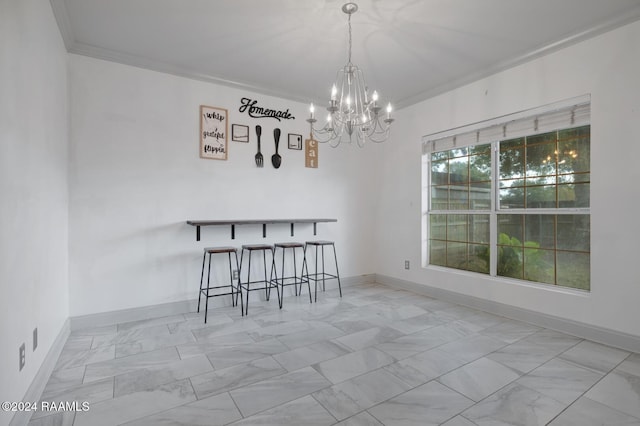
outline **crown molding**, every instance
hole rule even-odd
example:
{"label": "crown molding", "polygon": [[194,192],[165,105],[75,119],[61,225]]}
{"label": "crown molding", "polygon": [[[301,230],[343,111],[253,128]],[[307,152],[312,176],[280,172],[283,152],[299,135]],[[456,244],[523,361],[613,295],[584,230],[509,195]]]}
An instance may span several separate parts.
{"label": "crown molding", "polygon": [[400,100],[396,102],[396,109],[405,108],[450,91],[483,79],[498,73],[534,60],[605,33],[611,31],[640,20],[640,6],[629,13],[622,16],[604,22],[594,27],[580,33],[572,35],[561,40],[541,47],[533,51],[506,61],[500,62],[495,65],[478,72],[459,79],[453,80],[429,90],[419,92],[414,95]]}

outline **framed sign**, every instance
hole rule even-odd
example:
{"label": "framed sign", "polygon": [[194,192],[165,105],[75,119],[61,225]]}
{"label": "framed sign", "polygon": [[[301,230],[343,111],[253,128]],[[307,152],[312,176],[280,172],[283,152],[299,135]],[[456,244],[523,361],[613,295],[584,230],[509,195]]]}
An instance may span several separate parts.
{"label": "framed sign", "polygon": [[232,141],[248,143],[249,141],[249,127],[244,125],[236,124],[232,124]]}
{"label": "framed sign", "polygon": [[227,154],[228,113],[226,109],[202,105],[200,107],[200,158],[226,160]]}
{"label": "framed sign", "polygon": [[298,134],[293,134],[289,133],[288,136],[288,148],[291,149],[298,150],[302,150],[302,136]]}
{"label": "framed sign", "polygon": [[310,168],[318,168],[318,141],[311,139],[305,139],[305,167]]}

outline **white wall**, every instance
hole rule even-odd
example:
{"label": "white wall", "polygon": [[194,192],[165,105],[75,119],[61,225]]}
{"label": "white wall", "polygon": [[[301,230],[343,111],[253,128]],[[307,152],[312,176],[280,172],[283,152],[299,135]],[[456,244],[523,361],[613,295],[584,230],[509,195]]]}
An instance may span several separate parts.
{"label": "white wall", "polygon": [[[68,212],[67,169],[68,147],[67,56],[49,3],[38,0],[1,0],[0,5],[0,299],[0,401],[20,401],[34,378],[54,340],[59,334],[68,315]],[[18,371],[18,347],[24,342],[26,346],[26,364],[22,372]],[[32,352],[32,329],[39,328],[39,347]],[[0,424],[7,424],[11,416],[3,410],[0,414]]]}
{"label": "white wall", "polygon": [[[638,220],[640,169],[637,164],[640,151],[640,62],[640,21],[433,98],[399,112],[394,142],[384,146],[378,219],[378,254],[376,272],[389,276],[563,318],[640,336],[640,282],[637,265],[640,224]],[[592,223],[591,294],[581,294],[556,288],[488,278],[478,275],[421,267],[421,136],[578,96],[592,94],[591,161],[592,169],[591,200]],[[412,270],[404,271],[404,258],[412,261]]]}
{"label": "white wall", "polygon": [[[70,234],[70,315],[75,316],[196,298],[200,275],[202,248],[206,246],[313,239],[313,225],[297,225],[295,238],[289,237],[289,225],[268,227],[268,239],[263,240],[261,227],[236,227],[236,240],[231,240],[229,227],[203,227],[201,242],[196,242],[194,228],[185,224],[186,219],[241,219],[326,217],[339,219],[337,223],[319,224],[317,238],[336,240],[342,276],[348,277],[374,272],[373,251],[375,213],[377,209],[376,172],[373,163],[377,156],[378,145],[359,149],[355,146],[336,149],[320,145],[319,169],[304,168],[304,151],[288,150],[286,140],[287,133],[308,134],[307,105],[183,78],[70,54],[71,81]],[[251,126],[251,144],[229,141],[229,157],[227,161],[200,159],[198,154],[199,132],[199,108],[201,104],[228,108],[229,122]],[[253,119],[239,112],[240,100],[244,96],[257,99],[262,106],[291,111],[297,119],[279,123],[272,118]],[[282,167],[276,171],[269,160],[274,152],[273,130],[276,126],[282,129],[281,147]],[[264,169],[256,168],[255,124],[263,126]]]}

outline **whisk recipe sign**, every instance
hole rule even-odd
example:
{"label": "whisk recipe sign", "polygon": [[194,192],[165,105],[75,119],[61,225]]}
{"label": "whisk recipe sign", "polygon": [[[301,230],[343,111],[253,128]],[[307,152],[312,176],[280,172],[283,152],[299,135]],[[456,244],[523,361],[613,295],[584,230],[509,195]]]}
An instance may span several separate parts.
{"label": "whisk recipe sign", "polygon": [[227,156],[228,113],[227,109],[219,108],[210,106],[200,105],[200,158],[226,160]]}

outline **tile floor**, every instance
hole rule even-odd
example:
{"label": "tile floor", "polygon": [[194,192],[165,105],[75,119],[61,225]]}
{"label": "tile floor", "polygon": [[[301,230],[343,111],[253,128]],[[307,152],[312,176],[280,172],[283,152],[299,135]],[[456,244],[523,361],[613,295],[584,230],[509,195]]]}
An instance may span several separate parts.
{"label": "tile floor", "polygon": [[640,355],[609,347],[539,327],[379,285],[345,287],[342,300],[333,289],[319,295],[318,303],[310,304],[307,297],[287,297],[280,311],[276,301],[251,303],[248,317],[241,317],[239,308],[226,307],[211,309],[206,327],[201,314],[186,314],[72,332],[42,396],[43,401],[88,401],[90,410],[71,413],[35,413],[29,425],[351,425],[444,425],[449,426],[514,425],[640,425]]}

